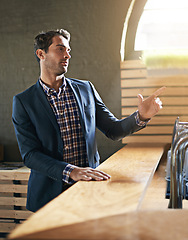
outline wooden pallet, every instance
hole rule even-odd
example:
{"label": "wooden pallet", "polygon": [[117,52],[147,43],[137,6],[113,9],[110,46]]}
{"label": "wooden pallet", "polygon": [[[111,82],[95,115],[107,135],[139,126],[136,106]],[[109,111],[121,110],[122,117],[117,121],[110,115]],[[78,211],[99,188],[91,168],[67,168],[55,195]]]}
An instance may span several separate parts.
{"label": "wooden pallet", "polygon": [[123,139],[123,143],[137,142],[152,143],[171,143],[172,137],[173,128],[175,121],[178,116],[180,117],[180,121],[188,121],[188,75],[156,76],[148,76],[146,66],[139,60],[130,60],[128,61],[121,62],[121,90],[122,96],[121,100],[122,110],[122,117],[125,117],[131,114],[137,110],[137,105],[138,103],[137,96],[140,92],[144,98],[146,98],[159,88],[163,86],[167,87],[165,91],[159,96],[163,103],[163,107],[157,115],[151,120],[146,128],[130,136]]}
{"label": "wooden pallet", "polygon": [[22,222],[29,217],[32,213],[27,210],[26,207],[26,203],[27,185],[29,177],[30,171],[27,167],[22,167],[15,170],[0,170],[0,233],[8,233],[12,231],[16,226],[18,224]]}

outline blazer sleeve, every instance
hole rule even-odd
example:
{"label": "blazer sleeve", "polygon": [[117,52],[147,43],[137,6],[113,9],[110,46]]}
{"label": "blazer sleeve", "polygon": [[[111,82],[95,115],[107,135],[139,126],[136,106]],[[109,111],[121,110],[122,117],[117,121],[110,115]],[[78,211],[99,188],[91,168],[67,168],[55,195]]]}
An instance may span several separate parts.
{"label": "blazer sleeve", "polygon": [[36,133],[35,127],[31,119],[26,110],[24,105],[18,95],[13,98],[13,104],[12,119],[21,155],[24,162],[26,166],[30,168],[40,172],[45,175],[55,180],[62,181],[62,173],[67,164],[67,163],[63,162],[53,157],[52,158],[52,154],[47,154],[43,149],[43,147]]}
{"label": "blazer sleeve", "polygon": [[93,93],[95,97],[96,109],[96,124],[99,130],[101,130],[107,137],[112,139],[113,140],[120,140],[126,136],[130,135],[135,132],[145,127],[146,126],[140,126],[136,124],[136,118],[135,120],[136,112],[129,116],[125,118],[120,120],[115,117],[109,110],[105,105],[102,100],[98,93],[92,84],[93,83],[90,83],[92,88]]}

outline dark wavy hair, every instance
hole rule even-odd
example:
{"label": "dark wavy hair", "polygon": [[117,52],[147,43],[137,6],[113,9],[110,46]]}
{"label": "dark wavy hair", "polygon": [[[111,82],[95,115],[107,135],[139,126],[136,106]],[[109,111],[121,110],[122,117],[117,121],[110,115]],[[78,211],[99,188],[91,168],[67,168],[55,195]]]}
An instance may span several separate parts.
{"label": "dark wavy hair", "polygon": [[40,62],[40,60],[36,54],[36,52],[39,48],[40,49],[44,50],[47,54],[49,46],[52,44],[52,38],[55,36],[61,35],[62,36],[69,41],[70,41],[70,34],[67,30],[61,29],[56,29],[58,30],[53,30],[46,32],[42,32],[35,37],[34,42],[34,49],[35,57],[36,57],[38,62]]}

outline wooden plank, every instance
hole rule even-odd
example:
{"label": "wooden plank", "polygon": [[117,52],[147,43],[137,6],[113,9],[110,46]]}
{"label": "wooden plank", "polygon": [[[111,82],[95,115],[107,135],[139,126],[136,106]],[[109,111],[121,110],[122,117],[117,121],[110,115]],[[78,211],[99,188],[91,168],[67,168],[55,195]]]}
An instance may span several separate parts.
{"label": "wooden plank", "polygon": [[163,135],[155,136],[150,135],[146,136],[138,135],[133,135],[131,136],[130,136],[123,138],[122,142],[123,144],[138,143],[145,143],[146,145],[152,143],[156,144],[157,143],[161,143],[166,144],[171,143],[172,139],[172,136],[166,135],[167,136]]}
{"label": "wooden plank", "polygon": [[6,222],[4,223],[0,222],[0,232],[2,233],[3,232],[7,233],[13,231],[11,230],[15,229],[16,225],[16,223],[13,223],[9,222],[11,223]]}
{"label": "wooden plank", "polygon": [[[182,115],[188,115],[188,106],[166,106],[162,108],[158,114],[159,115],[173,115],[177,116]],[[127,116],[131,114],[137,110],[137,107],[123,107],[122,110],[122,114],[123,116]]]}
{"label": "wooden plank", "polygon": [[26,198],[16,197],[0,197],[0,205],[6,205],[4,206],[9,205],[22,206],[26,206]]}
{"label": "wooden plank", "polygon": [[161,134],[164,135],[172,134],[173,132],[173,125],[171,126],[166,126],[160,125],[162,126],[156,126],[148,125],[147,127],[142,129],[142,130],[139,131],[134,133],[134,135],[150,134],[150,135],[154,134],[154,135],[158,134],[157,135]]}
{"label": "wooden plank", "polygon": [[0,180],[14,180],[14,172],[11,172],[14,170],[0,170]]}
{"label": "wooden plank", "polygon": [[25,166],[21,168],[16,170],[15,173],[15,180],[27,180],[28,181],[30,174],[30,172],[31,170]]}
{"label": "wooden plank", "polygon": [[15,202],[14,205],[17,206],[24,206],[25,208],[26,204],[27,198],[19,197],[16,198],[15,196],[14,201]]}
{"label": "wooden plank", "polygon": [[27,210],[4,210],[0,209],[0,218],[6,218],[4,219],[9,218],[22,219],[26,219],[32,215],[32,212],[31,212]]}
{"label": "wooden plank", "polygon": [[0,170],[0,180],[28,180],[29,178],[30,173],[30,169],[29,169],[26,167],[21,167],[23,168],[19,168],[14,170]]}
{"label": "wooden plank", "polygon": [[15,218],[15,210],[6,210],[0,209],[0,218]]}
{"label": "wooden plank", "polygon": [[18,173],[20,172],[15,173],[15,177],[14,175],[16,181],[17,180],[23,180],[28,181],[29,179],[30,173],[30,169],[29,171],[24,173],[25,172],[22,172]]}
{"label": "wooden plank", "polygon": [[[177,116],[167,116],[157,115],[153,117],[147,125],[149,126],[150,125],[165,125],[174,126],[175,122],[175,121],[177,118]],[[188,116],[180,116],[180,121],[183,122],[188,122]]]}
{"label": "wooden plank", "polygon": [[[153,87],[155,88],[132,88],[122,89],[121,92],[122,97],[136,97],[139,93],[143,95],[145,97],[149,96],[159,88],[157,87]],[[188,88],[186,87],[177,87],[179,88],[171,87],[167,87],[163,93],[159,96],[187,96]]]}
{"label": "wooden plank", "polygon": [[145,69],[133,69],[129,70],[123,70],[120,72],[121,78],[122,79],[137,78],[145,78],[147,75],[147,70]]}
{"label": "wooden plank", "polygon": [[12,197],[0,197],[0,205],[6,205],[4,206],[9,205],[14,205],[14,198]]}
{"label": "wooden plank", "polygon": [[[174,126],[175,121],[177,118],[177,116],[167,116],[158,115],[154,116],[148,123],[147,126],[152,125],[154,126],[157,125],[159,126],[162,125]],[[185,116],[181,117],[180,116],[180,121],[184,121],[182,122],[188,121],[188,115],[187,117]],[[126,118],[126,116],[122,116],[122,120],[124,118]]]}
{"label": "wooden plank", "polygon": [[140,60],[125,60],[127,61],[122,61],[120,64],[120,68],[123,69],[129,69],[134,68],[132,69],[139,68],[146,68],[145,64]]}
{"label": "wooden plank", "polygon": [[27,210],[23,211],[25,210],[16,210],[15,213],[15,218],[18,219],[26,219],[30,217],[33,213]]}
{"label": "wooden plank", "polygon": [[183,87],[188,86],[188,76],[181,76],[163,77],[160,78],[156,77],[140,79],[137,79],[136,76],[135,77],[136,79],[131,79],[121,80],[121,86],[122,88],[135,87],[159,87],[164,86],[169,87],[175,87],[179,86]]}
{"label": "wooden plank", "polygon": [[[184,106],[188,106],[188,97],[183,96],[181,97],[169,97],[159,96],[159,97],[163,104],[163,108],[164,107],[168,105],[177,106],[179,105]],[[135,98],[123,98],[121,99],[121,103],[122,107],[127,106],[137,106],[138,104],[138,99],[137,97]]]}
{"label": "wooden plank", "polygon": [[[159,116],[157,115],[153,117],[148,124],[149,125],[169,125],[174,126],[175,122],[175,121],[177,118],[177,116],[161,116],[161,115]],[[188,116],[180,116],[180,122],[188,122]]]}
{"label": "wooden plank", "polygon": [[0,184],[0,192],[7,192],[22,193],[27,193],[27,185],[23,185],[7,184]]}

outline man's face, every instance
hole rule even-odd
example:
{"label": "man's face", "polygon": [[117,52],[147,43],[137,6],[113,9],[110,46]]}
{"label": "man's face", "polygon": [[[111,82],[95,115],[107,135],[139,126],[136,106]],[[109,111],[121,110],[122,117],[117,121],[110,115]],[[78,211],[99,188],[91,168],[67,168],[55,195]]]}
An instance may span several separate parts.
{"label": "man's face", "polygon": [[69,63],[69,59],[71,58],[70,51],[71,50],[69,44],[68,40],[64,38],[64,37],[60,35],[61,36],[54,36],[52,39],[52,43],[50,46],[49,45],[48,52],[44,54],[43,65],[46,69],[48,71],[50,71],[50,73],[54,74],[57,76],[61,75],[67,72]]}

